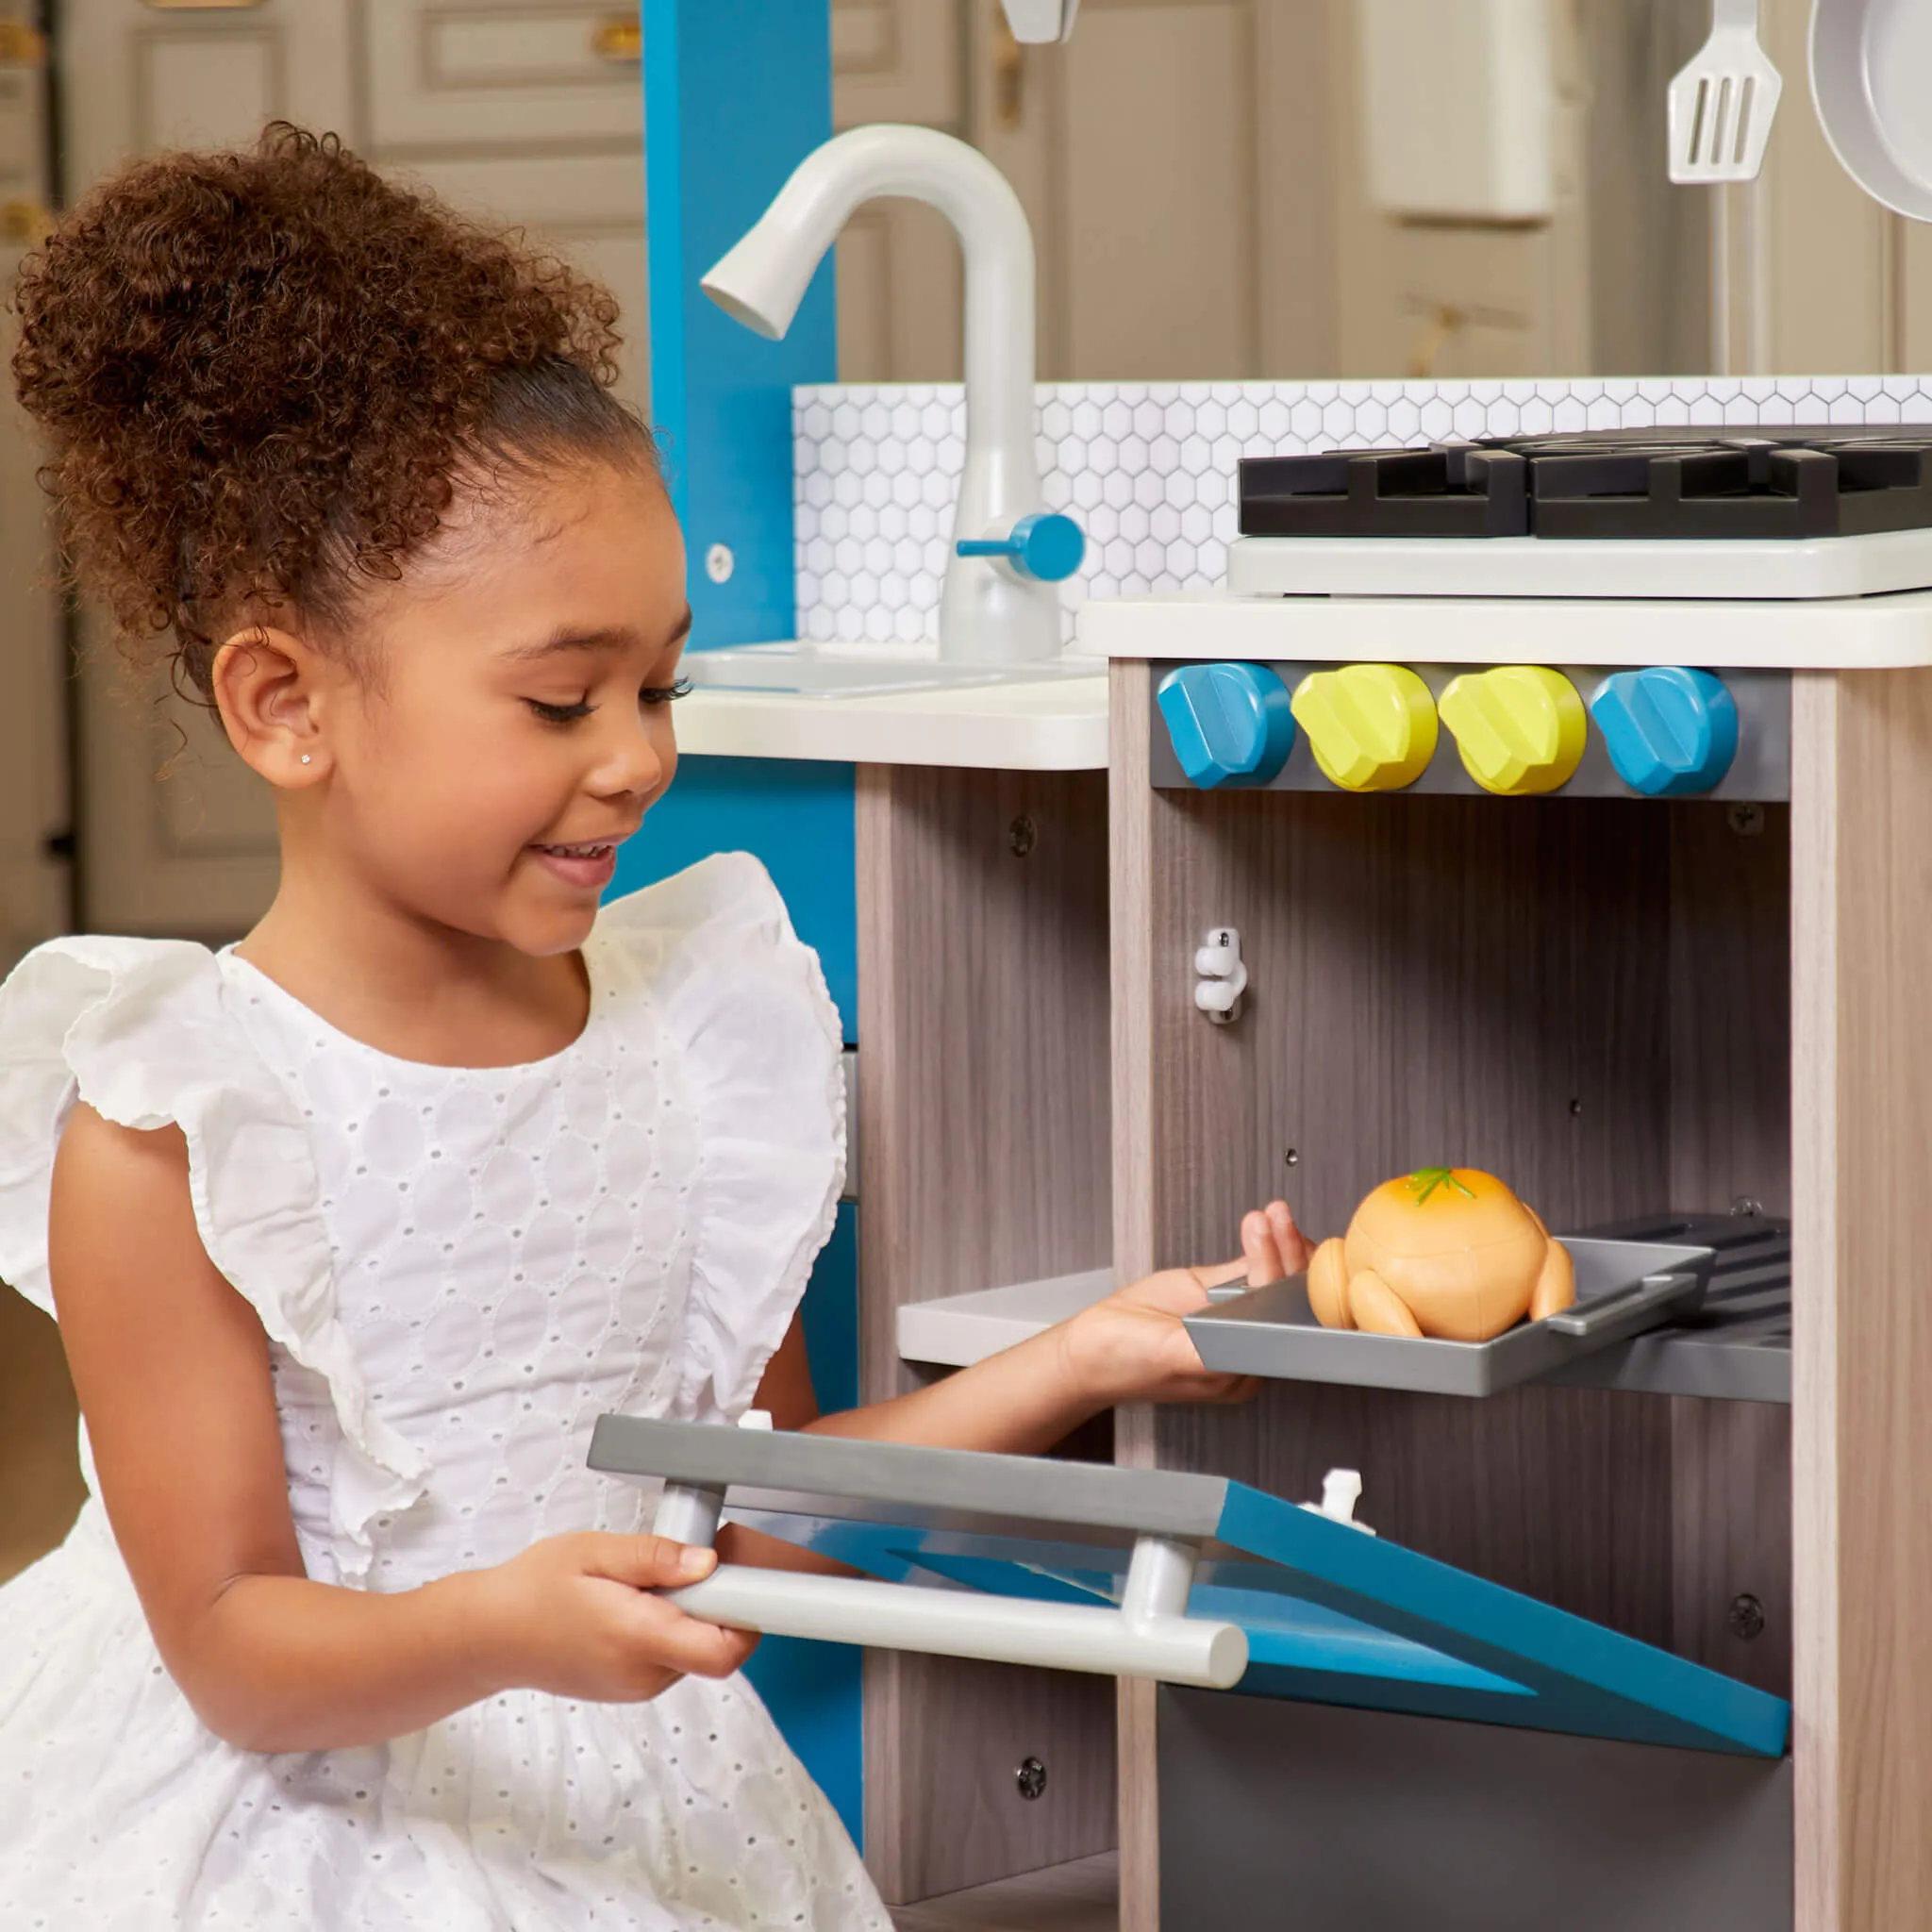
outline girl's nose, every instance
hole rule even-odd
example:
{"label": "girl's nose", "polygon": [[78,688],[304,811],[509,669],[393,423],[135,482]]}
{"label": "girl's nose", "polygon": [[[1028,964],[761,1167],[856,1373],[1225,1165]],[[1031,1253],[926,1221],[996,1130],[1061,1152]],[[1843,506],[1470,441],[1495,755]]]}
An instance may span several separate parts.
{"label": "girl's nose", "polygon": [[667,770],[666,747],[660,741],[668,738],[668,726],[658,724],[652,715],[641,710],[632,719],[614,721],[608,735],[599,745],[599,757],[588,777],[589,788],[601,796],[646,795],[661,788]]}

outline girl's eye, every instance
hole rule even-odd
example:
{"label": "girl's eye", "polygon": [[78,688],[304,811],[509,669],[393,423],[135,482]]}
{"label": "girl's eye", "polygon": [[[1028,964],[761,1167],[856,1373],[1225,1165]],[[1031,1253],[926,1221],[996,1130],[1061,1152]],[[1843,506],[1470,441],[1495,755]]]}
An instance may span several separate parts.
{"label": "girl's eye", "polygon": [[525,700],[532,711],[543,722],[556,724],[567,724],[589,715],[595,708],[586,697],[568,705],[555,705],[533,699]]}
{"label": "girl's eye", "polygon": [[681,676],[673,684],[666,687],[643,687],[640,693],[641,703],[648,707],[656,707],[674,702],[690,694],[691,688],[689,678]]}

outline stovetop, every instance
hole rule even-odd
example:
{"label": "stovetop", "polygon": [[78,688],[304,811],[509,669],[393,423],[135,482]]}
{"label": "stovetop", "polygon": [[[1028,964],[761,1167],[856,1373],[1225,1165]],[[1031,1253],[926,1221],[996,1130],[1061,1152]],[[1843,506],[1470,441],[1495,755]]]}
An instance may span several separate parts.
{"label": "stovetop", "polygon": [[1242,537],[1725,541],[1807,541],[1932,528],[1932,427],[1838,426],[1684,427],[1498,438],[1402,449],[1347,451],[1241,460],[1240,525]]}
{"label": "stovetop", "polygon": [[1602,431],[1441,443],[1420,448],[1329,452],[1241,461],[1240,539],[1230,548],[1227,589],[1238,595],[1751,600],[1839,598],[1932,589],[1932,425],[1729,426]]}

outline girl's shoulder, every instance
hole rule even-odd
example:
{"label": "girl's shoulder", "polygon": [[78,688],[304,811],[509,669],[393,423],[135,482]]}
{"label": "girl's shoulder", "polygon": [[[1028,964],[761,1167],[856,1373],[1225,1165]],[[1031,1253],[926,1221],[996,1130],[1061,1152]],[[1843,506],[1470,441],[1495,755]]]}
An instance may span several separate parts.
{"label": "girl's shoulder", "polygon": [[[0,987],[0,1276],[51,1313],[46,1264],[48,1199],[55,1155],[67,1117],[78,1100],[118,1125],[143,1131],[177,1125],[190,1142],[196,1216],[219,1266],[234,1226],[253,1219],[284,1176],[309,1171],[301,1119],[231,1013],[218,957],[190,941],[81,935],[54,940],[28,952]],[[252,1195],[241,1197],[235,1176],[252,1174]]]}
{"label": "girl's shoulder", "polygon": [[223,1018],[216,958],[195,942],[82,935],[47,941],[24,957],[0,987],[0,1276],[51,1313],[45,1259],[45,1216],[54,1150],[74,1103],[79,1098],[120,1125],[146,1129],[169,1125],[196,1108],[196,1096],[224,1080],[227,1061],[242,1050]]}
{"label": "girl's shoulder", "polygon": [[745,852],[714,855],[670,877],[609,902],[602,909],[586,950],[592,982],[622,1001],[640,992],[655,1009],[704,1088],[728,1088],[749,1080],[764,1104],[801,1083],[838,1078],[843,1031],[815,953],[796,937],[782,898],[760,861]]}
{"label": "girl's shoulder", "polygon": [[676,1054],[694,1115],[702,1202],[675,1412],[688,1417],[734,1419],[742,1412],[792,1317],[816,1257],[831,1233],[842,1188],[846,1124],[841,1027],[815,954],[797,939],[774,884],[755,857],[728,852],[605,906],[588,948],[592,986],[612,990],[616,1006],[637,991],[636,1012]]}

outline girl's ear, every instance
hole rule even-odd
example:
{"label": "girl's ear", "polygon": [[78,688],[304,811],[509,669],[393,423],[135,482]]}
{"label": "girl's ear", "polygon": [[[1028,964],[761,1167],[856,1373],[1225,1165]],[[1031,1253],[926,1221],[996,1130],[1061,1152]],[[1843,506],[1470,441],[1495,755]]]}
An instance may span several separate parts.
{"label": "girl's ear", "polygon": [[254,625],[232,635],[218,650],[211,671],[212,693],[229,741],[245,762],[275,787],[287,790],[302,789],[320,781],[329,769],[329,753],[323,729],[322,660],[312,647],[291,634],[269,625]]}

